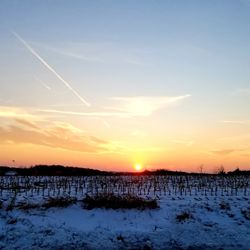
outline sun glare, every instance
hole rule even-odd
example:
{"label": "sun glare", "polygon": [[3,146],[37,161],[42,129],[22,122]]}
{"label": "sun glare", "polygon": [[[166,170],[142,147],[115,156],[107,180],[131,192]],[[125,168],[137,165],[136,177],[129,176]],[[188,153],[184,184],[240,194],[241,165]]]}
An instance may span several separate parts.
{"label": "sun glare", "polygon": [[134,169],[137,171],[141,171],[142,169],[142,165],[137,163],[137,164],[134,165]]}

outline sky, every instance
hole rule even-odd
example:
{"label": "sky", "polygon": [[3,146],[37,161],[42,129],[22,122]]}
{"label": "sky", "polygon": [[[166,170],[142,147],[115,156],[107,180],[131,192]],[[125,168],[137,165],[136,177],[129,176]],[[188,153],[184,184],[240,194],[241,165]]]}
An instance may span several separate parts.
{"label": "sky", "polygon": [[21,166],[28,166],[36,164],[59,164],[117,171],[134,171],[134,164],[140,164],[144,170],[167,169],[171,170],[215,172],[222,164],[227,171],[237,168],[250,170],[250,4],[250,0],[211,0],[207,1],[165,0],[106,0],[61,1],[0,0],[0,165]]}

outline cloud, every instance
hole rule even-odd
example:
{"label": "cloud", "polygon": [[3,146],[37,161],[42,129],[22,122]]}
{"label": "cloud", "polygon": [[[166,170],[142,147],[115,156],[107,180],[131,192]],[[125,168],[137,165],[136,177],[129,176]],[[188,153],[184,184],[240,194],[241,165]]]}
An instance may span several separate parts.
{"label": "cloud", "polygon": [[239,88],[235,90],[231,93],[234,95],[250,95],[250,88]]}
{"label": "cloud", "polygon": [[16,118],[15,121],[20,124],[26,126],[24,127],[28,127],[32,129],[38,129],[39,128],[35,123],[24,119]]}
{"label": "cloud", "polygon": [[71,124],[64,122],[52,122],[53,126],[49,127],[49,131],[52,133],[58,134],[59,133],[71,135],[75,134],[82,135],[84,134],[84,131],[78,128],[77,128]]}
{"label": "cloud", "polygon": [[145,51],[139,50],[133,50],[125,48],[122,48],[121,44],[111,43],[104,43],[106,42],[98,43],[94,42],[88,43],[60,43],[55,46],[51,46],[44,44],[35,42],[37,45],[45,49],[58,54],[59,55],[78,60],[81,60],[90,63],[115,63],[128,64],[136,66],[142,66],[149,65],[149,63],[145,63]]}
{"label": "cloud", "polygon": [[242,149],[235,149],[229,148],[231,149],[216,149],[209,151],[212,152],[214,154],[215,154],[223,156],[238,152],[244,151],[248,148]]}
{"label": "cloud", "polygon": [[90,106],[90,103],[89,103],[74,89],[68,81],[67,81],[52,67],[34,50],[26,41],[15,32],[12,32],[15,37],[22,43],[31,54],[35,57],[51,72],[69,89],[81,102],[87,106]]}
{"label": "cloud", "polygon": [[224,121],[219,121],[223,123],[234,124],[243,124],[246,122],[242,121],[230,120],[222,120]]}
{"label": "cloud", "polygon": [[15,107],[1,106],[0,107],[0,117],[7,118],[27,118],[31,119],[35,117],[34,116],[28,113],[24,110],[20,108]]}
{"label": "cloud", "polygon": [[118,102],[119,104],[117,108],[109,108],[116,110],[124,112],[129,114],[132,116],[148,116],[150,115],[157,110],[165,108],[179,104],[184,100],[190,97],[192,95],[183,95],[181,96],[176,96],[172,97],[166,96],[147,96],[125,97],[116,97],[110,98],[113,100]]}
{"label": "cloud", "polygon": [[55,122],[46,127],[43,123],[43,127],[24,119],[15,119],[13,123],[6,126],[0,126],[0,143],[3,144],[10,142],[17,144],[30,144],[43,146],[81,152],[96,153],[107,151],[106,146],[107,142],[96,137],[87,135],[84,132],[68,123],[63,123]]}
{"label": "cloud", "polygon": [[250,121],[238,120],[225,120],[221,121],[222,123],[233,124],[248,125],[250,124]]}
{"label": "cloud", "polygon": [[154,146],[148,147],[141,147],[133,145],[126,145],[128,144],[121,141],[111,141],[113,142],[109,142],[106,146],[106,149],[111,153],[125,154],[138,153],[147,153],[152,152],[152,153],[156,152],[160,152],[169,151],[170,149],[166,147],[158,147]]}
{"label": "cloud", "polygon": [[109,99],[114,102],[112,106],[104,107],[100,111],[90,112],[81,112],[69,111],[54,109],[38,109],[37,112],[51,113],[65,115],[73,115],[89,117],[109,117],[128,118],[140,116],[145,117],[152,115],[157,110],[170,107],[175,106],[181,103],[192,95],[182,95],[184,96],[166,97],[168,96],[154,97],[149,96],[129,97],[113,97]]}
{"label": "cloud", "polygon": [[213,150],[209,151],[211,152],[218,155],[223,155],[221,156],[225,155],[228,155],[235,152],[237,150],[231,149],[215,149],[217,150]]}
{"label": "cloud", "polygon": [[93,56],[89,56],[85,55],[82,53],[77,53],[70,51],[69,51],[66,49],[55,48],[47,46],[42,46],[45,47],[47,49],[56,53],[63,56],[69,57],[80,60],[91,62],[103,63],[106,62],[102,59],[98,57]]}
{"label": "cloud", "polygon": [[129,114],[128,114],[124,112],[83,112],[67,111],[51,109],[39,109],[37,110],[38,112],[51,113],[65,115],[74,115],[78,116],[93,117],[129,117]]}

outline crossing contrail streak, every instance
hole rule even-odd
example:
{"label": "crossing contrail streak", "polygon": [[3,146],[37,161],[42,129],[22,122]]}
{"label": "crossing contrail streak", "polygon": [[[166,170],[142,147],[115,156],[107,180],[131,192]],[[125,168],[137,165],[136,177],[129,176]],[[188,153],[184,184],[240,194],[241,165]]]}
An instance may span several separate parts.
{"label": "crossing contrail streak", "polygon": [[15,37],[25,46],[30,53],[34,56],[50,71],[68,88],[77,98],[81,100],[81,102],[85,104],[85,105],[89,107],[90,105],[90,103],[89,103],[75,90],[67,81],[63,79],[61,75],[56,72],[39,54],[22,38],[15,32],[12,32]]}

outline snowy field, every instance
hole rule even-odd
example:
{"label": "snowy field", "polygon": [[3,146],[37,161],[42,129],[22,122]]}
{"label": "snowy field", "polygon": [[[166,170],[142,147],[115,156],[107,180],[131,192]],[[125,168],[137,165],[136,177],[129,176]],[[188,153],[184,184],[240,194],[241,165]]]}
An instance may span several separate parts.
{"label": "snowy field", "polygon": [[[104,177],[98,176],[96,177],[0,177],[0,199],[1,203],[0,216],[0,249],[134,249],[246,249],[250,249],[250,177],[204,176],[164,176],[152,177],[142,176]],[[159,208],[142,210],[132,209],[120,209],[116,210],[97,208],[90,210],[84,209],[83,199],[86,194],[93,195],[107,192],[121,195],[132,194],[146,198],[157,198]],[[43,206],[50,197],[71,197],[76,199],[75,203],[65,207],[47,207]]]}

